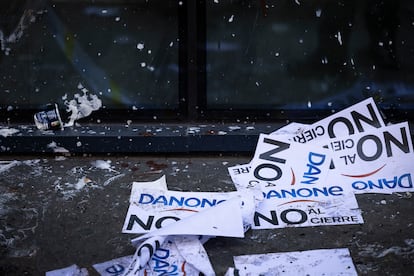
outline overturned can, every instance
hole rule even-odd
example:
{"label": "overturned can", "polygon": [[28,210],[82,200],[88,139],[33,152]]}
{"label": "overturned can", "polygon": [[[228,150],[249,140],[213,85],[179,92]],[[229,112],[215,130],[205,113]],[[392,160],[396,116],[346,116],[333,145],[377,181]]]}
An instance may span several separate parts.
{"label": "overturned can", "polygon": [[36,125],[38,129],[43,130],[52,130],[63,129],[63,122],[62,122],[57,104],[51,104],[47,105],[46,110],[41,111],[34,114],[34,120]]}

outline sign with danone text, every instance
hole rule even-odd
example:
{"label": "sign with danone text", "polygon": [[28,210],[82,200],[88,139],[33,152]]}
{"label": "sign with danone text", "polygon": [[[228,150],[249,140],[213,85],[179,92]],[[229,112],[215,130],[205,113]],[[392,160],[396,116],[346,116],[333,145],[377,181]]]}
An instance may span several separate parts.
{"label": "sign with danone text", "polygon": [[414,156],[412,140],[408,123],[405,122],[384,127],[380,129],[372,130],[350,136],[340,137],[330,140],[328,144],[332,151],[335,169],[330,176],[330,183],[340,183],[341,185],[350,187],[356,193],[379,193],[408,192],[414,191],[412,180],[414,172]]}

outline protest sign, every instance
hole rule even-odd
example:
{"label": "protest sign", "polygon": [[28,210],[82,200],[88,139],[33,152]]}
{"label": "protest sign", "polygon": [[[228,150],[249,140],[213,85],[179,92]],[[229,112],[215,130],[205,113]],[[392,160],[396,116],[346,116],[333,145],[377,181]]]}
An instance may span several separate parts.
{"label": "protest sign", "polygon": [[356,276],[357,273],[348,249],[346,248],[340,248],[336,249],[323,249],[304,251],[277,253],[235,256],[234,259],[235,269],[230,269],[226,275],[231,276],[238,275],[242,276],[253,275],[264,275],[268,276],[275,275],[290,275],[294,276],[299,275],[337,275]]}
{"label": "protest sign", "polygon": [[343,186],[351,187],[355,193],[379,193],[410,192],[414,191],[412,180],[412,176],[414,173],[414,157],[412,140],[408,123],[404,122],[365,132],[346,137],[339,137],[330,140],[329,145],[332,151],[335,168],[334,172],[329,176],[331,183],[339,183]]}
{"label": "protest sign", "polygon": [[[157,212],[153,215],[158,218],[150,222],[155,221],[155,228],[151,231],[142,236],[132,241],[140,240],[154,236],[177,235],[196,235],[217,236],[240,237],[244,236],[243,220],[241,208],[242,202],[240,198],[236,197],[232,197],[215,206],[204,209],[188,215],[181,216],[180,214],[176,216],[162,215],[158,216]],[[129,219],[126,220],[126,227],[124,232],[129,233],[142,232],[142,222],[139,218],[143,209],[137,209],[133,208]],[[170,220],[165,225],[163,224],[165,220]],[[158,211],[162,214],[163,210]]]}
{"label": "protest sign", "polygon": [[146,188],[149,189],[168,190],[165,175],[164,175],[160,177],[160,178],[153,181],[143,182],[133,182],[132,185],[130,199],[131,203],[134,199],[139,197],[139,193],[140,193],[142,189]]}
{"label": "protest sign", "polygon": [[253,220],[252,229],[272,229],[290,227],[305,227],[331,225],[360,224],[364,222],[354,194],[350,192],[345,193],[336,187],[333,189],[308,188],[294,189],[279,189],[269,190],[267,197],[261,203],[256,210]]}
{"label": "protest sign", "polygon": [[289,141],[289,137],[282,135],[272,135],[260,134],[254,156],[249,165],[242,165],[229,168],[229,172],[235,182],[236,187],[262,192],[262,199],[255,211],[252,229],[264,229],[290,227],[300,227],[330,225],[353,224],[364,223],[355,197],[350,188],[337,182],[328,182],[328,176],[331,172],[330,168],[331,160],[331,150],[322,146],[326,144],[325,140],[315,140],[311,145]]}
{"label": "protest sign", "polygon": [[370,129],[378,129],[385,126],[385,124],[377,107],[373,99],[369,98],[333,114],[307,127],[300,133],[293,136],[291,140],[301,143],[307,143],[316,140],[334,138],[342,136],[352,135],[356,133],[362,133]]}
{"label": "protest sign", "polygon": [[154,248],[154,252],[151,258],[146,265],[134,272],[134,266],[138,261],[138,254],[113,260],[101,264],[93,265],[101,276],[120,275],[144,275],[148,276],[169,275],[183,276],[188,275],[200,275],[200,273],[207,276],[215,274],[207,253],[204,248],[201,241],[195,236],[177,236],[173,237],[168,237],[164,243],[157,248]]}
{"label": "protest sign", "polygon": [[294,185],[298,183],[311,185],[315,183],[324,181],[329,171],[330,153],[329,149],[323,148],[322,143],[318,146],[311,147],[302,144],[289,141],[289,137],[280,135],[276,136],[260,134],[254,156],[250,163],[251,169],[247,175],[250,178],[243,181],[251,185],[259,185],[263,188],[283,185],[284,186]]}
{"label": "protest sign", "polygon": [[[148,189],[143,189],[136,194],[136,198],[132,199],[126,217],[123,228],[123,233],[146,233],[174,223],[186,217],[192,216],[203,210],[215,206],[217,207],[228,199],[233,198],[241,197],[240,193],[236,192],[221,193],[203,192],[183,192]],[[192,227],[187,234],[202,234],[200,233],[191,233],[191,229],[197,230]],[[233,216],[229,221],[239,219]],[[240,204],[241,199],[238,199],[237,204]],[[228,211],[224,211],[223,216],[227,214]],[[240,210],[240,206],[236,208]],[[206,212],[204,215],[210,214]],[[207,235],[208,233],[203,233]]]}

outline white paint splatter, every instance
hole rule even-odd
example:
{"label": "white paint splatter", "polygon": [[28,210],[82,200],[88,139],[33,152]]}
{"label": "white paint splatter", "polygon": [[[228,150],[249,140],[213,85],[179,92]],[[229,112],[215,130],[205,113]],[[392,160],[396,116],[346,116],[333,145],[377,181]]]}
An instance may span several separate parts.
{"label": "white paint splatter", "polygon": [[317,9],[315,13],[316,15],[316,17],[321,17],[322,10],[321,9]]}
{"label": "white paint splatter", "polygon": [[138,43],[136,47],[137,47],[138,50],[143,50],[145,46],[144,47],[144,43]]}
{"label": "white paint splatter", "polygon": [[[89,94],[87,89],[83,87],[81,83],[78,84],[78,89],[82,91],[84,95],[75,94],[73,99],[69,101],[65,100],[66,111],[71,113],[69,117],[69,122],[64,125],[66,126],[73,126],[76,121],[82,118],[89,116],[92,112],[97,110],[102,107],[102,102],[97,96],[93,94]],[[65,95],[62,99],[68,98]]]}
{"label": "white paint splatter", "polygon": [[342,41],[341,32],[340,34],[339,30],[335,36],[337,39],[339,44],[342,45],[343,44]]}
{"label": "white paint splatter", "polygon": [[92,166],[93,166],[99,169],[111,171],[116,171],[112,168],[111,164],[111,160],[96,160],[92,162],[91,161]]}
{"label": "white paint splatter", "polygon": [[19,132],[21,132],[17,129],[13,128],[0,128],[0,135],[4,137],[10,136]]}
{"label": "white paint splatter", "polygon": [[47,145],[47,148],[49,148],[53,150],[53,152],[60,153],[69,153],[69,152],[66,148],[59,146],[58,146],[56,142],[52,141],[51,143]]}

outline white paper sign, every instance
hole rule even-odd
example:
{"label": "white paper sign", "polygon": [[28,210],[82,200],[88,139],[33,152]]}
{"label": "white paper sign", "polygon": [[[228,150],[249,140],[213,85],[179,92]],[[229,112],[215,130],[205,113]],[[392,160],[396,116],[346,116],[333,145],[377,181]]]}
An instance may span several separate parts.
{"label": "white paper sign", "polygon": [[[161,219],[162,221],[158,228],[136,239],[140,240],[155,236],[180,235],[197,235],[216,236],[239,237],[244,237],[244,233],[243,220],[241,208],[242,203],[240,198],[236,197],[233,197],[225,201],[212,207],[207,208],[188,216],[170,218],[171,216],[159,216],[155,223],[157,224]],[[129,233],[140,232],[142,231],[141,225],[134,223],[131,229],[126,228],[125,232]],[[135,210],[135,207],[131,213],[139,215],[142,209]],[[162,225],[166,217],[171,221],[167,225]],[[131,219],[127,223],[131,223]]]}
{"label": "white paper sign", "polygon": [[237,192],[218,193],[212,192],[188,192],[170,191],[150,189],[140,189],[135,195],[129,207],[123,228],[123,233],[146,233],[163,227],[195,214],[201,211],[218,205],[231,198],[243,196]]}
{"label": "white paper sign", "polygon": [[275,253],[239,256],[234,257],[235,268],[237,269],[240,276],[255,275],[271,276],[276,275],[292,276],[303,275],[315,276],[324,275],[329,275],[358,276],[348,248],[339,248],[337,249],[323,249],[306,251],[279,253]]}
{"label": "white paper sign", "polygon": [[323,119],[309,126],[299,134],[293,136],[291,140],[301,143],[307,143],[319,139],[326,139],[350,135],[357,133],[362,133],[370,129],[376,129],[386,126],[377,107],[373,99],[369,98],[362,101]]}
{"label": "white paper sign", "polygon": [[250,161],[251,169],[247,174],[248,178],[243,181],[243,185],[252,186],[260,185],[260,187],[287,186],[292,186],[300,183],[310,185],[325,180],[329,171],[330,159],[331,150],[324,148],[322,144],[311,147],[307,145],[289,141],[287,136],[276,136],[260,134],[255,153],[251,163]]}
{"label": "white paper sign", "polygon": [[323,147],[325,141],[314,142],[310,145],[289,141],[284,135],[273,136],[261,134],[255,154],[247,173],[242,173],[239,167],[233,167],[228,171],[239,172],[236,177],[238,189],[242,187],[256,192],[259,186],[262,193],[262,200],[257,206],[252,225],[252,229],[266,229],[290,227],[303,227],[329,225],[354,224],[364,223],[356,200],[351,188],[336,182],[328,182],[328,175],[332,172],[329,168],[331,161],[331,150]]}
{"label": "white paper sign", "polygon": [[[181,276],[198,275],[202,273],[205,275],[213,275],[215,274],[207,254],[198,237],[192,236],[179,236],[175,237],[170,237],[157,248],[152,249],[154,253],[146,265],[142,269],[134,270],[134,264],[139,263],[140,256],[138,254],[115,260],[98,265],[94,265],[94,267],[102,276],[117,275],[144,275],[148,276],[171,275]],[[109,270],[116,274],[107,274]],[[126,265],[124,261],[128,261]]]}
{"label": "white paper sign", "polygon": [[[272,229],[290,227],[305,227],[335,225],[360,224],[364,222],[354,194],[352,192],[344,193],[336,189],[328,190],[330,189],[308,188],[303,188],[295,191],[281,189],[269,190],[268,194],[269,198],[263,200],[256,210],[253,220],[252,229]],[[302,195],[301,199],[297,199],[298,195]]]}
{"label": "white paper sign", "polygon": [[414,159],[413,146],[409,126],[406,122],[388,126],[377,130],[371,130],[367,132],[346,137],[340,137],[330,140],[329,147],[332,149],[335,168],[334,172],[330,175],[330,182],[337,182],[352,188],[355,193],[379,193],[408,192],[414,191],[412,180],[414,173]]}

